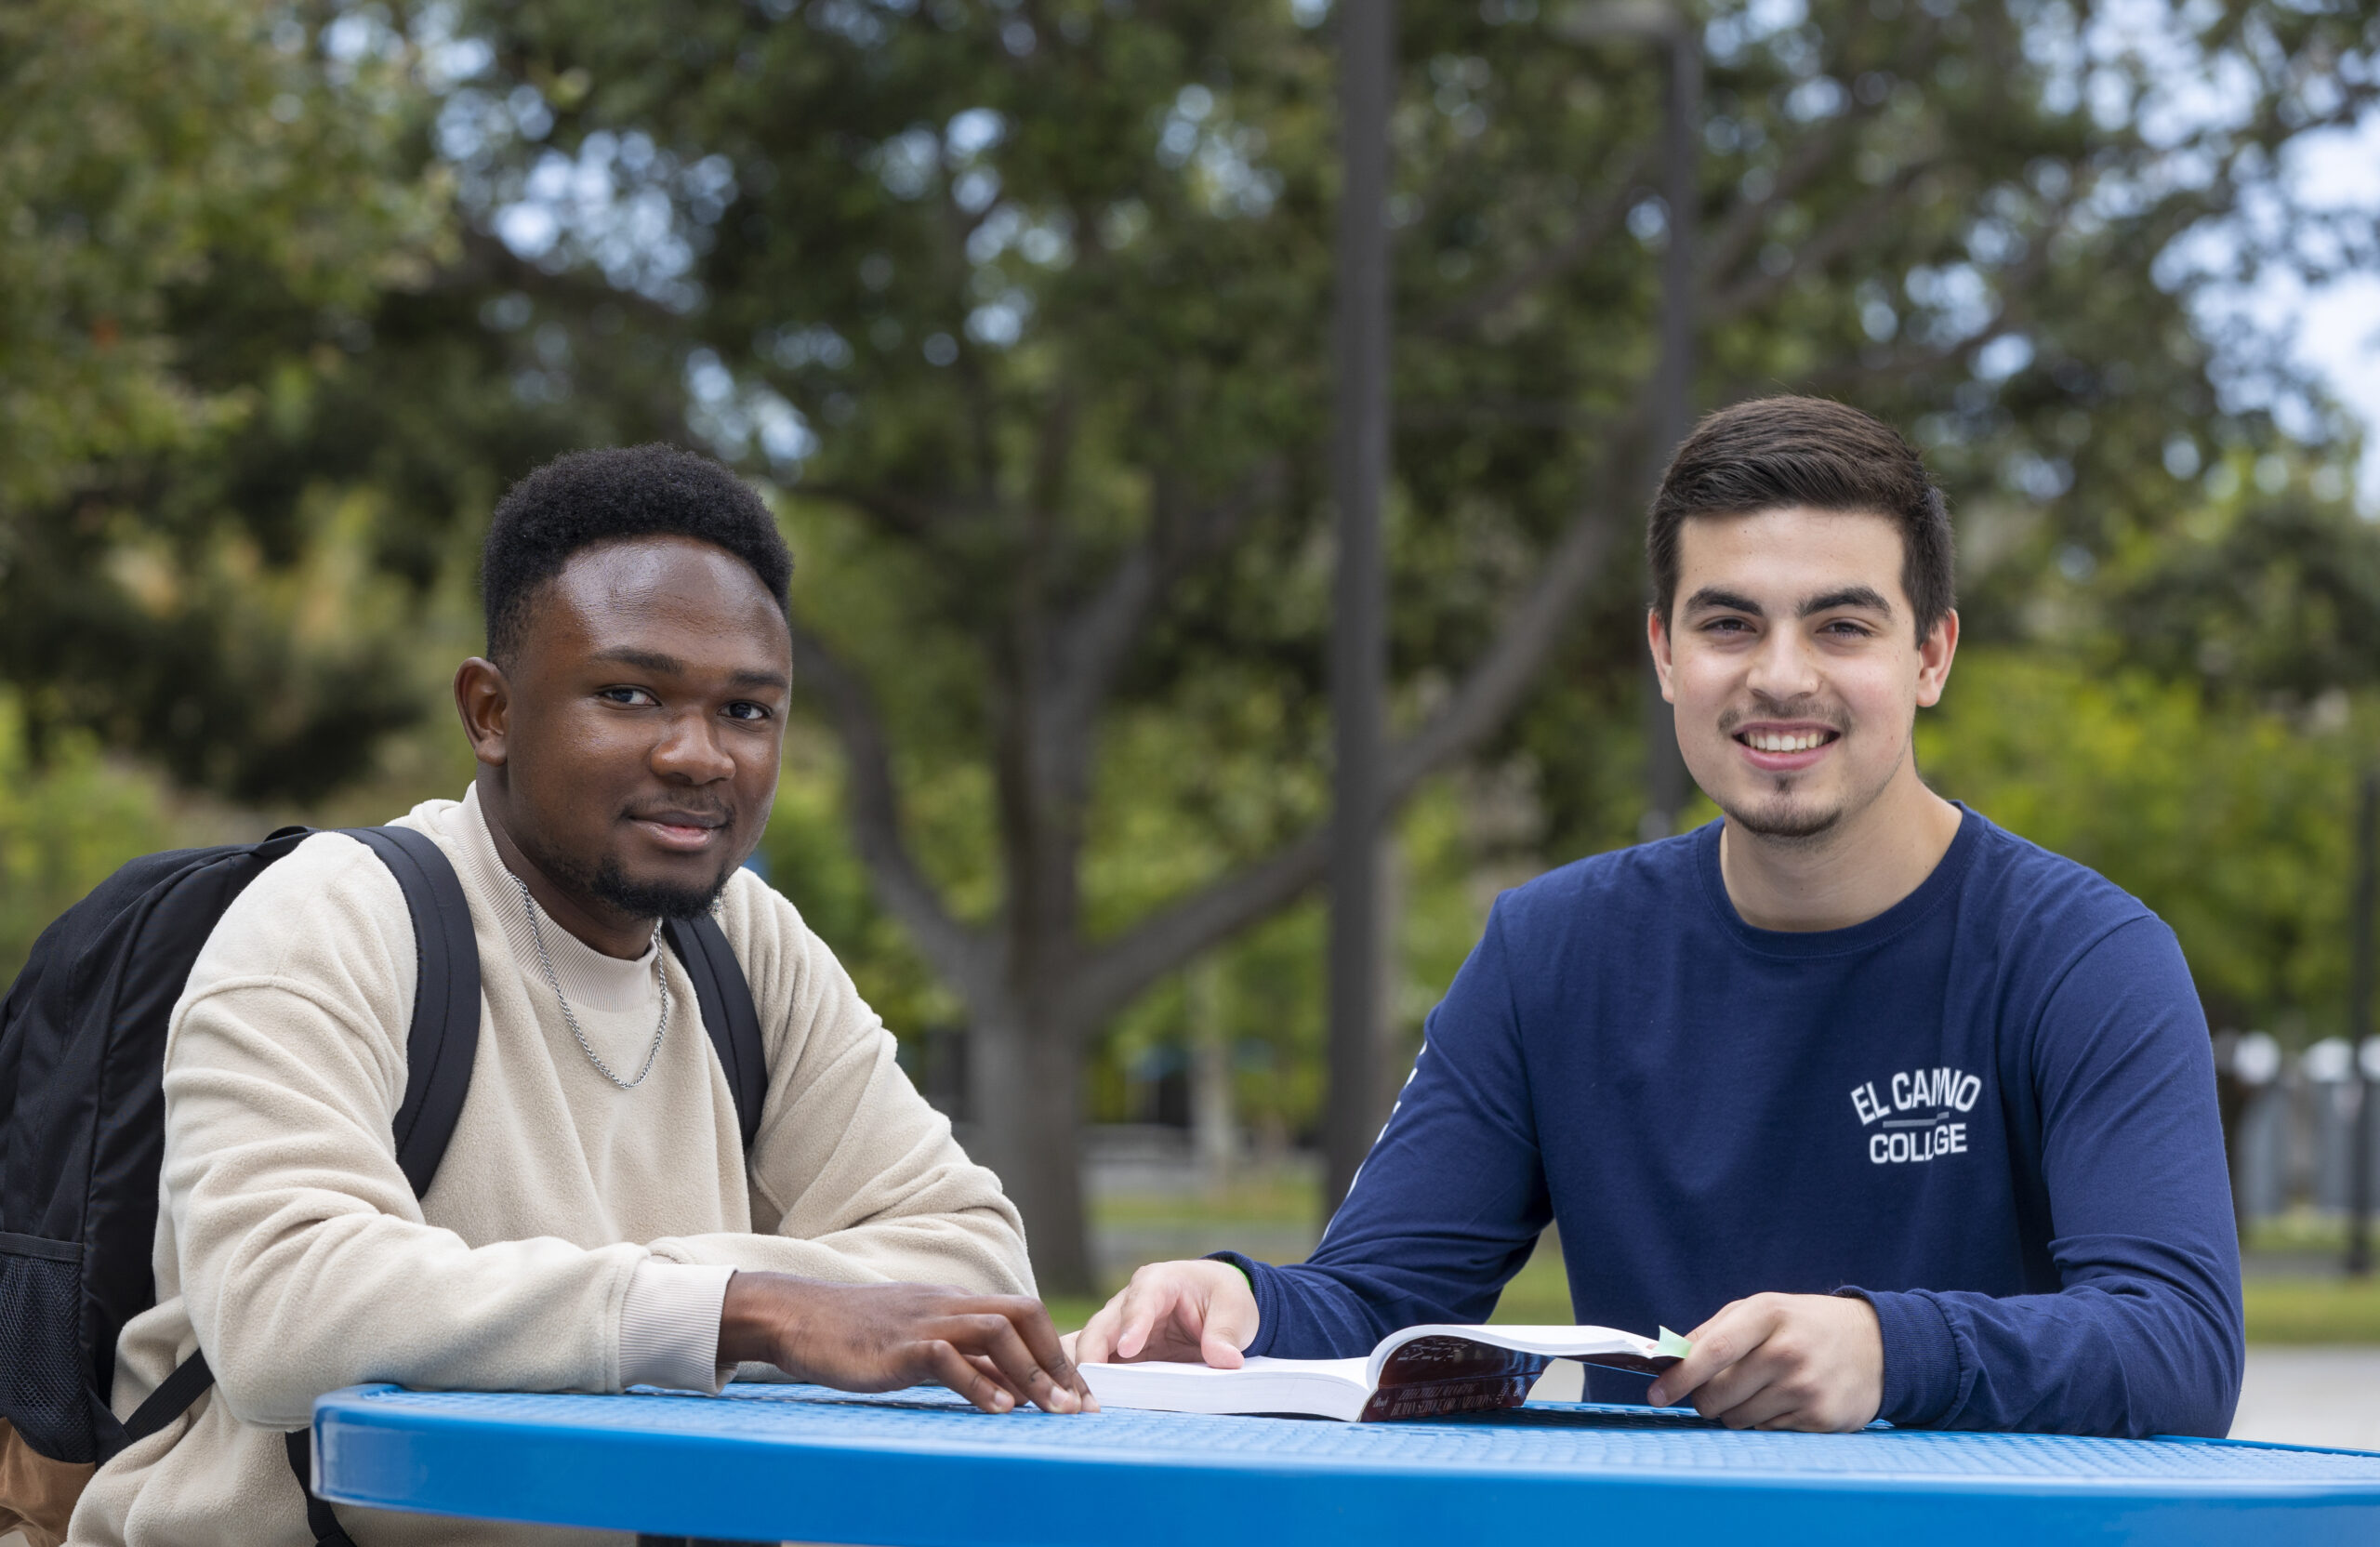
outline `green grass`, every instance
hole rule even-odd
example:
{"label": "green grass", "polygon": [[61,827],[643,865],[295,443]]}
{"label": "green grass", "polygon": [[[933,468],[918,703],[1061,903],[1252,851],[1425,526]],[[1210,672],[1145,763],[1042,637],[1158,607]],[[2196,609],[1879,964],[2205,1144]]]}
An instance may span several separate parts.
{"label": "green grass", "polygon": [[1044,1302],[1057,1329],[1062,1333],[1078,1330],[1104,1303],[1104,1300],[1091,1297],[1051,1296],[1045,1298]]}
{"label": "green grass", "polygon": [[1559,1252],[1541,1248],[1507,1285],[1489,1320],[1493,1323],[1529,1325],[1567,1325],[1575,1319],[1564,1264]]}
{"label": "green grass", "polygon": [[1095,1224],[1209,1226],[1225,1228],[1250,1224],[1272,1225],[1314,1221],[1318,1215],[1318,1198],[1312,1182],[1293,1175],[1260,1174],[1234,1181],[1230,1185],[1215,1191],[1156,1194],[1118,1194],[1099,1197],[1090,1208]]}
{"label": "green grass", "polygon": [[[1498,1323],[1529,1325],[1565,1325],[1574,1318],[1561,1259],[1555,1253],[1540,1251],[1508,1285],[1489,1321]],[[1103,1298],[1054,1296],[1045,1302],[1059,1331],[1078,1330],[1104,1302]]]}
{"label": "green grass", "polygon": [[[2247,1338],[2253,1343],[2380,1343],[2380,1276],[2354,1282],[2336,1276],[2259,1276],[2247,1279],[2244,1295]],[[1095,1219],[1104,1224],[1182,1224],[1210,1228],[1218,1241],[1229,1241],[1236,1226],[1272,1225],[1310,1218],[1315,1205],[1311,1188],[1289,1181],[1256,1179],[1217,1194],[1108,1197],[1095,1205]],[[1508,1285],[1490,1320],[1509,1324],[1564,1324],[1574,1318],[1559,1252],[1540,1250]],[[2332,1251],[2344,1241],[2338,1222],[2309,1215],[2286,1216],[2261,1223],[2243,1245],[2255,1251]],[[1104,1297],[1056,1297],[1048,1302],[1053,1319],[1063,1331],[1080,1328],[1104,1301]]]}
{"label": "green grass", "polygon": [[[1237,1227],[1265,1226],[1313,1219],[1318,1207],[1312,1183],[1292,1176],[1258,1174],[1236,1181],[1226,1188],[1210,1192],[1111,1195],[1095,1199],[1090,1209],[1093,1226],[1177,1226],[1207,1230],[1219,1244],[1228,1244]],[[1123,1283],[1117,1280],[1105,1286],[1106,1294],[1096,1296],[1051,1296],[1044,1301],[1061,1332],[1078,1329]]]}
{"label": "green grass", "polygon": [[[2244,1283],[2246,1338],[2251,1343],[2380,1343],[2380,1276],[2353,1281],[2339,1277],[2252,1277]],[[1509,1285],[1491,1320],[1508,1323],[1566,1323],[1573,1314],[1560,1261],[1554,1253],[1540,1251]]]}
{"label": "green grass", "polygon": [[[1236,1228],[1273,1226],[1312,1218],[1316,1205],[1312,1187],[1293,1180],[1257,1179],[1239,1183],[1219,1193],[1151,1196],[1119,1195],[1099,1199],[1092,1207],[1094,1224],[1197,1226],[1210,1231],[1218,1242],[1229,1242]],[[1507,1324],[1567,1324],[1573,1319],[1567,1280],[1559,1252],[1540,1250],[1507,1287],[1490,1320]],[[1051,1296],[1045,1301],[1060,1331],[1078,1329],[1106,1301],[1104,1296]],[[1106,1286],[1109,1295],[1121,1287],[1120,1281]]]}
{"label": "green grass", "polygon": [[2265,1278],[2247,1279],[2244,1289],[2247,1339],[2252,1343],[2380,1343],[2380,1278]]}
{"label": "green grass", "polygon": [[[2245,1284],[2246,1339],[2254,1344],[2380,1343],[2380,1280],[2253,1278]],[[1567,1324],[1574,1316],[1560,1261],[1550,1253],[1540,1253],[1507,1287],[1490,1320],[1507,1324]],[[1090,1297],[1052,1297],[1047,1303],[1061,1331],[1079,1329],[1104,1301]]]}
{"label": "green grass", "polygon": [[2300,1208],[2285,1213],[2254,1222],[2243,1235],[2241,1247],[2247,1252],[2343,1254],[2346,1242],[2346,1222],[2342,1217]]}

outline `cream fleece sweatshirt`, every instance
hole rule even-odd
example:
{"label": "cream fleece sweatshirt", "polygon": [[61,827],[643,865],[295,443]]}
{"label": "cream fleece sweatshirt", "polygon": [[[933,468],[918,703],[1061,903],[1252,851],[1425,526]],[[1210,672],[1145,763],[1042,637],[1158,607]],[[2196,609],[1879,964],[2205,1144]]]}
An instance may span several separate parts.
{"label": "cream fleece sweatshirt", "polygon": [[[124,1329],[112,1399],[125,1416],[195,1347],[204,1346],[218,1382],[186,1416],[100,1468],[74,1514],[69,1540],[79,1547],[304,1547],[312,1540],[281,1442],[324,1391],[369,1381],[452,1389],[615,1391],[641,1382],[716,1388],[717,1316],[726,1276],[740,1267],[850,1282],[923,1280],[1001,1292],[1033,1291],[1019,1218],[990,1172],[972,1163],[895,1065],[893,1040],[791,905],[747,871],[733,877],[717,912],[759,1006],[771,1080],[747,1169],[732,1101],[683,969],[665,948],[670,1015],[649,1077],[631,1091],[602,1078],[570,1032],[536,958],[517,885],[497,856],[473,795],[425,804],[403,820],[436,839],[463,879],[482,960],[483,1018],[469,1096],[429,1197],[416,1201],[396,1162],[390,1125],[403,1091],[416,965],[412,926],[396,880],[361,842],[334,833],[310,839],[238,898],[201,953],[173,1019],[164,1069],[166,1134],[154,1264],[160,1302]],[[617,1072],[633,1078],[659,1008],[652,966],[602,959],[541,916],[546,945],[588,1038]],[[358,1544],[617,1541],[611,1534],[506,1527],[341,1507]]]}

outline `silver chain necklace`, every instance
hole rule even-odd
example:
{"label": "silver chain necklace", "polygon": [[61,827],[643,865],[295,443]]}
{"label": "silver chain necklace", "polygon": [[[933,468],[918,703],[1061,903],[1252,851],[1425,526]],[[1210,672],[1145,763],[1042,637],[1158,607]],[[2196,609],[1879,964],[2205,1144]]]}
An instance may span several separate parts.
{"label": "silver chain necklace", "polygon": [[655,959],[654,973],[660,999],[660,1012],[653,1040],[635,1079],[622,1079],[597,1052],[583,1033],[561,988],[538,923],[539,910],[524,880],[513,876],[528,915],[534,941],[544,975],[555,994],[567,1025],[592,1066],[609,1081],[623,1091],[634,1090],[643,1082],[652,1070],[666,1032],[669,1012],[669,990],[658,945],[659,930],[656,926],[652,949]]}

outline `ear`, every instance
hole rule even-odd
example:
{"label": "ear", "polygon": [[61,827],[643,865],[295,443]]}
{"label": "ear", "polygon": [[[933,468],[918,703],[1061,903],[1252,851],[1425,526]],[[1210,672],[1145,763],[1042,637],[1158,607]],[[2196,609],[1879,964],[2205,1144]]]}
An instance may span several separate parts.
{"label": "ear", "polygon": [[1646,621],[1647,636],[1654,666],[1663,699],[1672,704],[1676,703],[1673,681],[1673,661],[1670,636],[1663,617],[1658,609],[1648,608]]}
{"label": "ear", "polygon": [[1947,611],[1919,645],[1919,668],[1916,701],[1920,707],[1934,707],[1943,694],[1955,654],[1960,622],[1957,612]]}
{"label": "ear", "polygon": [[483,765],[501,768],[507,762],[510,689],[503,669],[487,659],[474,656],[460,665],[454,680],[454,694],[458,713],[477,760]]}

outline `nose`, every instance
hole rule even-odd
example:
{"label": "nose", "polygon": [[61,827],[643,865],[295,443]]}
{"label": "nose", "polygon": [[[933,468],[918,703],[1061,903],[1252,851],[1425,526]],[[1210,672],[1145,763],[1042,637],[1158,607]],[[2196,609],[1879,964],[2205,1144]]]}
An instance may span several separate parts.
{"label": "nose", "polygon": [[1813,694],[1819,684],[1816,662],[1800,628],[1779,628],[1769,630],[1752,659],[1747,684],[1758,695],[1777,701],[1791,701]]}
{"label": "nose", "polygon": [[691,710],[672,716],[652,753],[652,767],[658,776],[674,783],[700,785],[732,778],[736,769],[735,760],[721,743],[712,715],[702,710]]}

